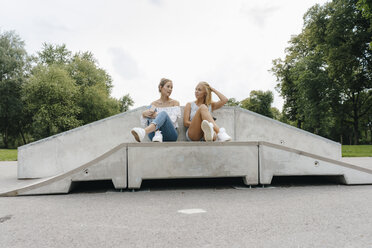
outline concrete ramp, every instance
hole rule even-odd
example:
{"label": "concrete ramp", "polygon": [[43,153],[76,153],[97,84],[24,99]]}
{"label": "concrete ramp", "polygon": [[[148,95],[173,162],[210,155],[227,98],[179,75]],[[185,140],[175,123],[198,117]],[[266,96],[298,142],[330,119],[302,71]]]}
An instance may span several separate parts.
{"label": "concrete ramp", "polygon": [[75,169],[59,175],[34,181],[30,184],[19,188],[8,190],[4,192],[0,192],[0,196],[34,195],[49,194],[57,194],[68,193],[70,190],[73,182],[88,181],[112,180],[113,184],[116,189],[122,189],[127,187],[127,148],[125,143],[114,148],[95,159]]}
{"label": "concrete ramp", "polygon": [[372,184],[372,170],[370,169],[358,166],[338,160],[336,160],[287,147],[266,142],[259,142],[259,158],[260,184],[271,184],[272,178],[275,176],[340,176],[342,179],[341,183],[348,184]]}
{"label": "concrete ramp", "polygon": [[[18,148],[18,179],[24,179],[47,178],[63,174],[91,161],[100,156],[114,147],[124,143],[136,143],[130,131],[133,127],[140,126],[140,118],[142,111],[146,108],[142,107],[73,129],[26,145]],[[285,124],[249,111],[236,107],[224,107],[213,112],[213,116],[217,118],[216,122],[221,127],[225,127],[226,131],[233,139],[233,141],[244,142],[252,142],[263,141],[296,149],[332,159],[341,159],[341,145],[335,142]],[[183,125],[183,120],[181,117],[178,121],[179,126],[177,143],[186,141],[185,132],[187,131]],[[147,136],[144,142],[149,142]]]}
{"label": "concrete ramp", "polygon": [[340,183],[349,184],[372,184],[372,172],[370,168],[362,167],[310,153],[280,145],[267,142],[234,142],[175,142],[153,143],[124,143],[119,145],[93,160],[77,168],[53,177],[32,180],[30,184],[19,186],[5,191],[0,189],[0,196],[34,195],[45,194],[60,194],[69,192],[73,182],[108,180],[112,180],[115,189],[139,189],[143,180],[150,179],[204,178],[233,177],[242,177],[246,185],[271,184],[273,177],[280,176],[335,176],[342,179]]}

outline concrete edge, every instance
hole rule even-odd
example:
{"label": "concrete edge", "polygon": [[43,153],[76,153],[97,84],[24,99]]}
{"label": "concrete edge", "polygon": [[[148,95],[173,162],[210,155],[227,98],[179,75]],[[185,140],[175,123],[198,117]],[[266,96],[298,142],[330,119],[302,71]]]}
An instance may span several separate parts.
{"label": "concrete edge", "polygon": [[[236,131],[236,121],[237,111],[244,112],[248,113],[257,117],[262,118],[275,123],[291,129],[310,136],[321,139],[329,143],[341,146],[341,144],[339,143],[318,135],[309,132],[292,126],[265,116],[256,113],[239,107],[234,106],[225,106],[221,109],[234,109],[234,131]],[[130,113],[135,112],[146,107],[147,106],[141,106],[131,110],[96,121],[76,128],[60,133],[54,135],[25,145],[18,147],[18,150],[22,150],[29,146],[35,145],[55,138],[61,136],[74,132],[78,131],[83,128],[97,125],[101,123],[112,119],[119,118],[125,115]],[[234,139],[236,139],[236,132],[234,132]]]}
{"label": "concrete edge", "polygon": [[3,196],[16,196],[31,190],[37,189],[37,188],[45,186],[49,184],[63,179],[89,167],[107,158],[114,153],[120,149],[124,147],[126,147],[126,142],[115,147],[102,155],[91,161],[79,167],[69,171],[65,173],[60,174],[56,176],[47,178],[43,181],[36,182],[26,186],[12,190],[5,192],[0,192],[0,197]]}
{"label": "concrete edge", "polygon": [[43,139],[38,140],[22,146],[18,147],[18,150],[21,150],[34,145],[62,136],[70,133],[78,131],[86,127],[94,126],[112,119],[119,118],[123,116],[139,110],[142,108],[146,107],[145,106],[141,106],[141,107],[121,113],[93,122],[82,126],[77,127],[73,129],[53,135]]}
{"label": "concrete edge", "polygon": [[168,147],[189,146],[229,146],[234,143],[234,146],[252,146],[252,145],[256,146],[260,143],[256,141],[241,141],[221,142],[217,142],[219,141],[213,142],[192,141],[182,141],[180,142],[162,142],[160,143],[156,142],[152,142],[132,143],[124,143],[129,147]]}
{"label": "concrete edge", "polygon": [[[272,147],[277,149],[294,153],[312,158],[321,160],[327,162],[333,163],[337,165],[356,170],[365,173],[372,174],[372,170],[361,167],[338,160],[331,159],[285,146],[264,141],[237,142],[231,141],[233,142],[172,142],[154,143],[150,142],[146,143],[123,143],[111,149],[102,155],[85,164],[67,172],[56,176],[47,178],[43,181],[35,182],[30,185],[24,186],[23,187],[5,192],[0,192],[0,196],[16,196],[26,192],[32,190],[39,188],[63,179],[89,167],[107,158],[120,149],[124,148],[128,149],[128,147],[155,147],[194,146],[227,146],[231,145],[240,146],[258,146],[258,170],[259,176],[260,174],[260,146],[265,146]],[[258,178],[258,183],[260,183],[260,176]],[[128,164],[128,157],[127,162]]]}
{"label": "concrete edge", "polygon": [[340,166],[356,170],[370,174],[372,174],[372,170],[365,168],[361,167],[348,163],[338,160],[336,160],[324,157],[310,153],[280,145],[264,141],[260,141],[259,143],[259,147],[260,145],[272,147],[277,149],[295,153],[297,154],[306,156],[312,158],[317,159],[336,164]]}
{"label": "concrete edge", "polygon": [[262,118],[267,120],[278,124],[291,129],[307,135],[317,138],[321,139],[326,142],[341,146],[341,144],[340,143],[326,138],[319,135],[314,134],[308,131],[298,128],[271,118],[267,117],[251,111],[239,107],[235,107],[227,106],[223,108],[235,108],[240,111],[243,112],[247,112],[257,117]]}

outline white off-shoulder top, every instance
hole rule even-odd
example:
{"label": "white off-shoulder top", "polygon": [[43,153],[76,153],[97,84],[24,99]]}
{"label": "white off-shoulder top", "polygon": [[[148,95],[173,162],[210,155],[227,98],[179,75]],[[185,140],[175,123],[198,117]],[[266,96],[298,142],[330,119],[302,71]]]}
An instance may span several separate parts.
{"label": "white off-shoulder top", "polygon": [[[156,112],[159,113],[163,111],[166,111],[172,122],[175,128],[178,128],[178,118],[181,118],[181,110],[180,106],[175,106],[171,107],[159,107],[155,108]],[[141,113],[141,123],[142,127],[146,127],[150,124],[152,119],[143,117]],[[147,108],[151,108],[153,106],[151,106]]]}

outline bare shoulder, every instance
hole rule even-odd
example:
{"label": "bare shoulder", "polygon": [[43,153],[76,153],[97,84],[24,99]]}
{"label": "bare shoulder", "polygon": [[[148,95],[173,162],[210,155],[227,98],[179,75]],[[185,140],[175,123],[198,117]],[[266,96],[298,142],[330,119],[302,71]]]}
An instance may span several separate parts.
{"label": "bare shoulder", "polygon": [[159,107],[160,103],[160,101],[158,100],[156,100],[152,102],[151,105],[157,107]]}
{"label": "bare shoulder", "polygon": [[180,106],[180,105],[179,101],[175,100],[176,99],[171,99],[170,104],[171,102],[171,106]]}

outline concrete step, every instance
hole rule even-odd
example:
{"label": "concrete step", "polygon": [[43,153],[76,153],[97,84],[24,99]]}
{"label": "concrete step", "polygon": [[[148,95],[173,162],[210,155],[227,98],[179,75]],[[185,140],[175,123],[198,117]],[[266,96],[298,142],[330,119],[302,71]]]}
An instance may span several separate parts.
{"label": "concrete step", "polygon": [[166,142],[162,143],[124,143],[113,148],[97,158],[77,168],[53,177],[38,179],[27,185],[0,192],[0,196],[8,196],[69,193],[72,182],[87,181],[112,180],[115,189],[139,189],[143,180],[150,179],[204,178],[235,177],[242,177],[246,185],[271,184],[273,176],[338,176],[342,178],[342,183],[349,184],[372,184],[372,170],[341,161],[328,158],[280,145],[267,142]]}
{"label": "concrete step", "polygon": [[165,143],[148,143],[128,144],[128,188],[140,188],[142,180],[147,179],[162,179],[185,178],[207,178],[230,177],[243,177],[244,181],[246,185],[258,185],[258,142],[183,142]]}
{"label": "concrete step", "polygon": [[0,192],[0,196],[34,195],[51,194],[57,194],[68,193],[70,190],[73,182],[86,181],[108,180],[112,180],[113,184],[116,189],[127,188],[127,148],[125,143],[114,148],[95,159],[75,169],[59,175],[42,179],[38,179],[30,184],[8,190],[4,192]]}
{"label": "concrete step", "polygon": [[359,166],[339,160],[336,160],[320,156],[306,152],[291,148],[266,142],[259,142],[259,152],[260,160],[259,165],[260,177],[259,175],[260,184],[271,184],[272,178],[275,176],[340,176],[341,180],[341,183],[348,184],[372,184],[372,170],[364,166]]}

